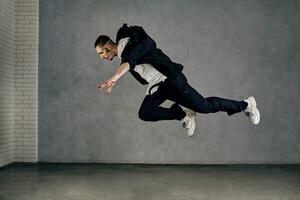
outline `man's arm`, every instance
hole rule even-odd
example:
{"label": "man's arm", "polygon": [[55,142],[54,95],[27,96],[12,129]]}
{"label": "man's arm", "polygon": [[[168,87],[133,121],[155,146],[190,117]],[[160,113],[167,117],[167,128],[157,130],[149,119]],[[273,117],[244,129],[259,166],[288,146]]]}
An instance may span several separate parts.
{"label": "man's arm", "polygon": [[122,77],[120,76],[122,76],[128,71],[130,66],[129,67],[129,63],[125,62],[127,63],[122,63],[118,69],[115,74],[112,78],[112,81],[117,82],[118,79]]}
{"label": "man's arm", "polygon": [[112,89],[112,88],[118,80],[122,76],[129,70],[129,64],[127,63],[122,63],[116,72],[115,75],[112,76],[112,78],[102,84],[98,85],[97,86],[98,89],[102,89],[106,87],[108,88],[107,90],[107,94],[110,94]]}

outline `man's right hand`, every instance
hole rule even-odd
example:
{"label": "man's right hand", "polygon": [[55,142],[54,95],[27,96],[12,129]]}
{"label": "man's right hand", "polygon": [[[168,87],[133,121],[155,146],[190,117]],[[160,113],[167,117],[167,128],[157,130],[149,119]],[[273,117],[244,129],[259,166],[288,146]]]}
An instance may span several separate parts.
{"label": "man's right hand", "polygon": [[97,89],[102,89],[108,86],[107,83],[100,83],[102,84],[97,84],[96,88],[97,86]]}
{"label": "man's right hand", "polygon": [[112,81],[110,80],[108,80],[105,82],[97,85],[97,89],[105,89],[103,88],[107,87],[112,84]]}
{"label": "man's right hand", "polygon": [[111,92],[112,87],[114,86],[116,82],[111,80],[111,79],[101,84],[99,84],[97,85],[97,89],[103,89],[107,87],[107,94],[110,94]]}

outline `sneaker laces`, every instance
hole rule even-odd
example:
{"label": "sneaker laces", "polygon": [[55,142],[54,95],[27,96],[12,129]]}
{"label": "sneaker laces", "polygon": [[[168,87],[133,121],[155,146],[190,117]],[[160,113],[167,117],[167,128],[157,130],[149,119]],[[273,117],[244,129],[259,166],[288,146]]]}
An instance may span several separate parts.
{"label": "sneaker laces", "polygon": [[255,115],[254,114],[252,110],[247,110],[249,111],[245,111],[246,117],[247,115],[250,119],[251,118]]}
{"label": "sneaker laces", "polygon": [[189,128],[191,123],[191,121],[192,120],[188,119],[187,120],[183,122],[182,126],[185,128]]}

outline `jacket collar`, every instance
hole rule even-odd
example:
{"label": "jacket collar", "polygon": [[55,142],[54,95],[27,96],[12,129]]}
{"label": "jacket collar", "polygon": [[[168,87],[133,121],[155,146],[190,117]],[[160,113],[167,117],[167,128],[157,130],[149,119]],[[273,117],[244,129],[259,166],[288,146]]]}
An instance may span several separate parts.
{"label": "jacket collar", "polygon": [[122,53],[130,38],[128,37],[124,38],[123,38],[119,40],[117,48],[117,54],[120,59],[121,59],[121,57]]}

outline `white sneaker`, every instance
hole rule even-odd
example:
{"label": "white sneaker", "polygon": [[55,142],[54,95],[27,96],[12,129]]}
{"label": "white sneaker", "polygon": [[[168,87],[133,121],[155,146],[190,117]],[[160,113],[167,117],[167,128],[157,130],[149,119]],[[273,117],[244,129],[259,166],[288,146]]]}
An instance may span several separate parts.
{"label": "white sneaker", "polygon": [[248,117],[252,123],[256,125],[257,124],[260,122],[260,115],[259,111],[256,106],[257,106],[256,103],[255,99],[252,95],[251,97],[248,97],[250,98],[243,100],[248,103],[248,106],[247,107],[244,111],[246,115],[247,117],[248,115]]}
{"label": "white sneaker", "polygon": [[186,116],[181,120],[182,122],[182,126],[187,129],[187,133],[189,137],[193,136],[195,128],[195,123],[196,113],[194,111],[188,110],[183,110],[186,112]]}

